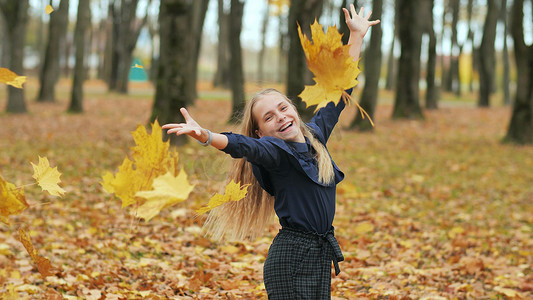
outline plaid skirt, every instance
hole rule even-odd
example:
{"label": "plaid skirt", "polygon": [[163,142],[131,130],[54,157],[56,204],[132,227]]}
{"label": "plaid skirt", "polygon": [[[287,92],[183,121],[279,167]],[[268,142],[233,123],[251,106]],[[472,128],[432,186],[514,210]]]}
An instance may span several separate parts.
{"label": "plaid skirt", "polygon": [[332,230],[324,234],[306,233],[292,229],[282,228],[274,239],[264,264],[263,274],[265,287],[270,300],[279,299],[331,299],[331,265],[333,261],[336,276],[340,271],[338,262],[345,260]]}

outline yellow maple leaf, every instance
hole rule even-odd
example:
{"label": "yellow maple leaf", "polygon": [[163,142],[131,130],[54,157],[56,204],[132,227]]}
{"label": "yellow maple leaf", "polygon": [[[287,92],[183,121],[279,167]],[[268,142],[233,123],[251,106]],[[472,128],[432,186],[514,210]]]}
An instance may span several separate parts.
{"label": "yellow maple leaf", "polygon": [[238,201],[243,199],[246,195],[249,184],[244,185],[242,186],[238,183],[233,180],[227,184],[225,188],[225,194],[223,195],[216,193],[209,201],[207,205],[197,210],[197,214],[202,214],[210,210],[227,202],[232,201]]}
{"label": "yellow maple leaf", "polygon": [[52,6],[51,5],[47,5],[45,8],[45,13],[47,14],[51,14],[54,10]]}
{"label": "yellow maple leaf", "polygon": [[0,175],[0,221],[6,224],[9,224],[8,216],[20,214],[24,210],[29,207],[25,199],[24,192],[22,189],[17,188],[14,184],[7,182]]}
{"label": "yellow maple leaf", "polygon": [[2,82],[12,86],[18,88],[22,89],[22,85],[26,80],[26,76],[18,76],[17,74],[10,70],[6,68],[0,68],[0,82]]}
{"label": "yellow maple leaf", "polygon": [[126,207],[136,202],[135,197],[135,193],[140,190],[142,185],[145,183],[145,179],[137,175],[136,169],[134,168],[133,163],[129,158],[125,158],[123,162],[115,176],[111,172],[107,172],[103,177],[102,186],[107,193],[114,193],[116,197],[122,200],[122,208]]}
{"label": "yellow maple leaf", "polygon": [[53,267],[48,259],[39,255],[37,251],[34,247],[31,241],[29,234],[26,233],[24,229],[20,228],[19,231],[19,235],[18,239],[24,246],[30,256],[34,262],[37,266],[39,272],[43,278],[54,274],[51,271]]}
{"label": "yellow maple leaf", "polygon": [[114,175],[110,172],[106,172],[101,183],[105,191],[109,193],[113,193],[122,200],[122,206],[123,208],[136,203],[140,205],[142,201],[135,194],[140,191],[147,191],[151,189],[154,179],[163,174],[170,172],[175,175],[177,174],[178,152],[169,150],[169,142],[163,142],[161,125],[156,121],[152,124],[152,131],[149,135],[144,126],[138,125],[137,129],[131,133],[136,145],[137,146],[131,147],[132,152],[131,159],[125,158],[117,173]]}
{"label": "yellow maple leaf", "polygon": [[144,67],[143,66],[138,64],[134,64],[133,68],[143,69]]}
{"label": "yellow maple leaf", "polygon": [[[305,87],[299,97],[305,102],[307,107],[317,105],[315,112],[324,107],[330,102],[338,103],[341,98],[346,102],[352,99],[350,95],[344,91],[358,84],[357,77],[360,72],[358,65],[359,60],[355,62],[349,52],[350,45],[343,45],[341,38],[342,36],[334,26],[327,29],[327,33],[324,33],[323,27],[316,20],[311,26],[311,33],[312,41],[303,34],[300,26],[298,24],[298,31],[302,47],[306,56],[306,60],[310,71],[314,74],[315,85]],[[370,118],[366,112],[354,101],[359,108],[362,115]]]}
{"label": "yellow maple leaf", "polygon": [[148,221],[159,213],[162,209],[183,201],[187,199],[194,186],[188,182],[187,175],[182,169],[176,177],[170,172],[169,172],[154,179],[152,186],[153,190],[147,191],[140,191],[135,194],[136,197],[140,197],[146,199],[146,202],[139,206],[137,210],[137,216]]}
{"label": "yellow maple leaf", "polygon": [[37,182],[43,191],[46,190],[52,195],[58,196],[62,197],[65,192],[66,191],[57,184],[61,182],[59,178],[61,174],[57,169],[57,167],[51,168],[48,159],[45,157],[43,158],[39,156],[39,161],[38,165],[31,163],[34,170],[33,177]]}

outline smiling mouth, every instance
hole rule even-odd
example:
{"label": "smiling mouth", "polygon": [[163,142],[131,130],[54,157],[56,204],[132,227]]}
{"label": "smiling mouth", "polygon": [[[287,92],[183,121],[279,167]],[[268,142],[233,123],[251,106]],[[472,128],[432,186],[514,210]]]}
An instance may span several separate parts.
{"label": "smiling mouth", "polygon": [[292,121],[285,124],[285,125],[281,127],[279,131],[282,132],[286,131],[288,128],[292,127],[293,123]]}

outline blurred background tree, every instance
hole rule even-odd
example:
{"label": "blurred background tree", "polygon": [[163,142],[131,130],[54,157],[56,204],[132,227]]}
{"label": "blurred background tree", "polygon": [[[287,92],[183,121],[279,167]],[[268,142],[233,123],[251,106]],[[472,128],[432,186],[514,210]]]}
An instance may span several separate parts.
{"label": "blurred background tree", "polygon": [[[527,69],[532,37],[531,31],[533,10],[531,0],[516,1],[498,0],[426,0],[406,1],[288,0],[210,0],[193,1],[163,0],[90,0],[87,10],[92,12],[83,53],[83,72],[86,79],[104,81],[110,91],[128,94],[128,83],[136,80],[134,72],[145,72],[152,82],[154,102],[151,120],[157,118],[161,123],[178,120],[177,107],[195,105],[195,99],[201,96],[196,88],[201,84],[230,93],[233,100],[232,122],[236,121],[250,92],[244,87],[252,84],[258,88],[276,86],[294,100],[304,119],[310,119],[313,109],[307,109],[298,96],[306,84],[312,84],[312,74],[308,71],[296,29],[298,23],[308,35],[310,24],[316,19],[324,26],[335,26],[347,37],[341,8],[352,4],[374,10],[373,18],[381,18],[382,24],[371,29],[364,43],[360,62],[361,104],[372,116],[380,103],[392,104],[394,119],[423,119],[425,109],[434,109],[460,102],[474,106],[514,105],[506,140],[529,143],[532,129],[523,120],[531,119],[528,112],[531,93],[526,87],[531,86]],[[77,47],[74,36],[77,25],[78,0],[0,0],[0,36],[3,42],[0,48],[0,61],[2,66],[39,81],[38,101],[55,102],[55,87],[61,78],[74,83]],[[24,90],[8,87],[5,112],[22,113],[27,112]],[[351,125],[354,130],[369,130],[368,123],[355,117]],[[49,3],[56,10],[47,16],[43,10]],[[421,95],[425,95],[425,104],[421,104]]]}

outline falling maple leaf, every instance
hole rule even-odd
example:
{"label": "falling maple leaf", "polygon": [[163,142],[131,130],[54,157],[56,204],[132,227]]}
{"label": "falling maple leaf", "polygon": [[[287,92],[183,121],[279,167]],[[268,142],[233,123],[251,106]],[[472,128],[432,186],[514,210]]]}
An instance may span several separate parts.
{"label": "falling maple leaf", "polygon": [[52,6],[51,5],[47,5],[45,8],[45,13],[47,14],[51,14],[54,10]]}
{"label": "falling maple leaf", "polygon": [[[138,125],[137,129],[131,133],[137,146],[131,147],[132,152],[131,159],[125,158],[117,173],[114,176],[111,172],[107,172],[103,177],[102,186],[107,193],[113,193],[122,200],[122,208],[135,204],[142,205],[147,204],[141,211],[142,218],[149,219],[157,214],[151,215],[154,208],[149,206],[158,206],[153,201],[147,201],[136,194],[141,191],[150,191],[156,178],[169,172],[173,176],[182,179],[178,174],[178,153],[173,150],[169,150],[169,141],[163,143],[162,134],[162,129],[157,120],[152,125],[152,129],[151,134],[148,134],[144,126]],[[161,208],[172,202],[176,195],[173,195]]]}
{"label": "falling maple leaf", "polygon": [[136,197],[140,197],[146,199],[146,202],[139,206],[137,210],[137,216],[148,221],[159,213],[163,208],[171,206],[188,198],[189,195],[195,186],[188,183],[186,171],[181,170],[177,176],[175,176],[170,172],[169,172],[154,179],[152,186],[154,190],[146,191],[140,191],[135,194]]}
{"label": "falling maple leaf", "polygon": [[0,175],[0,221],[6,224],[9,224],[8,216],[20,214],[24,210],[29,207],[25,199],[24,193],[23,189],[17,188],[14,184],[7,182]]}
{"label": "falling maple leaf", "polygon": [[247,184],[242,186],[233,180],[227,184],[225,188],[225,194],[223,195],[217,193],[211,198],[206,206],[199,209],[197,211],[198,214],[202,214],[210,210],[227,202],[232,201],[238,201],[243,199],[246,195],[249,184]]}
{"label": "falling maple leaf", "polygon": [[0,82],[3,82],[14,87],[22,89],[22,85],[26,80],[26,76],[18,76],[17,74],[10,70],[6,68],[0,68]]}
{"label": "falling maple leaf", "polygon": [[[298,30],[300,41],[304,51],[309,69],[314,75],[314,80],[316,84],[312,86],[306,86],[299,96],[306,104],[307,107],[317,105],[315,112],[324,107],[330,102],[338,103],[341,98],[347,103],[352,97],[344,91],[358,85],[357,77],[360,72],[358,65],[359,60],[355,61],[349,52],[350,45],[343,45],[341,38],[342,36],[334,26],[327,29],[327,33],[324,33],[323,26],[316,21],[310,26],[312,41],[303,34],[300,26],[298,24]],[[372,121],[366,112],[354,101],[364,117],[366,114],[373,126]]]}
{"label": "falling maple leaf", "polygon": [[39,161],[38,165],[31,163],[34,170],[33,177],[37,182],[43,191],[46,190],[52,195],[58,196],[62,197],[65,192],[66,191],[57,184],[61,182],[59,178],[61,174],[57,169],[57,167],[51,168],[48,159],[45,157],[43,158],[39,156]]}
{"label": "falling maple leaf", "polygon": [[54,275],[51,271],[53,267],[52,266],[49,259],[46,258],[39,255],[37,251],[34,247],[31,241],[29,234],[26,233],[24,229],[20,228],[19,231],[19,235],[18,239],[24,246],[30,256],[34,262],[37,266],[39,273],[44,277]]}
{"label": "falling maple leaf", "polygon": [[134,64],[133,68],[143,69],[144,67],[143,66],[138,64]]}

